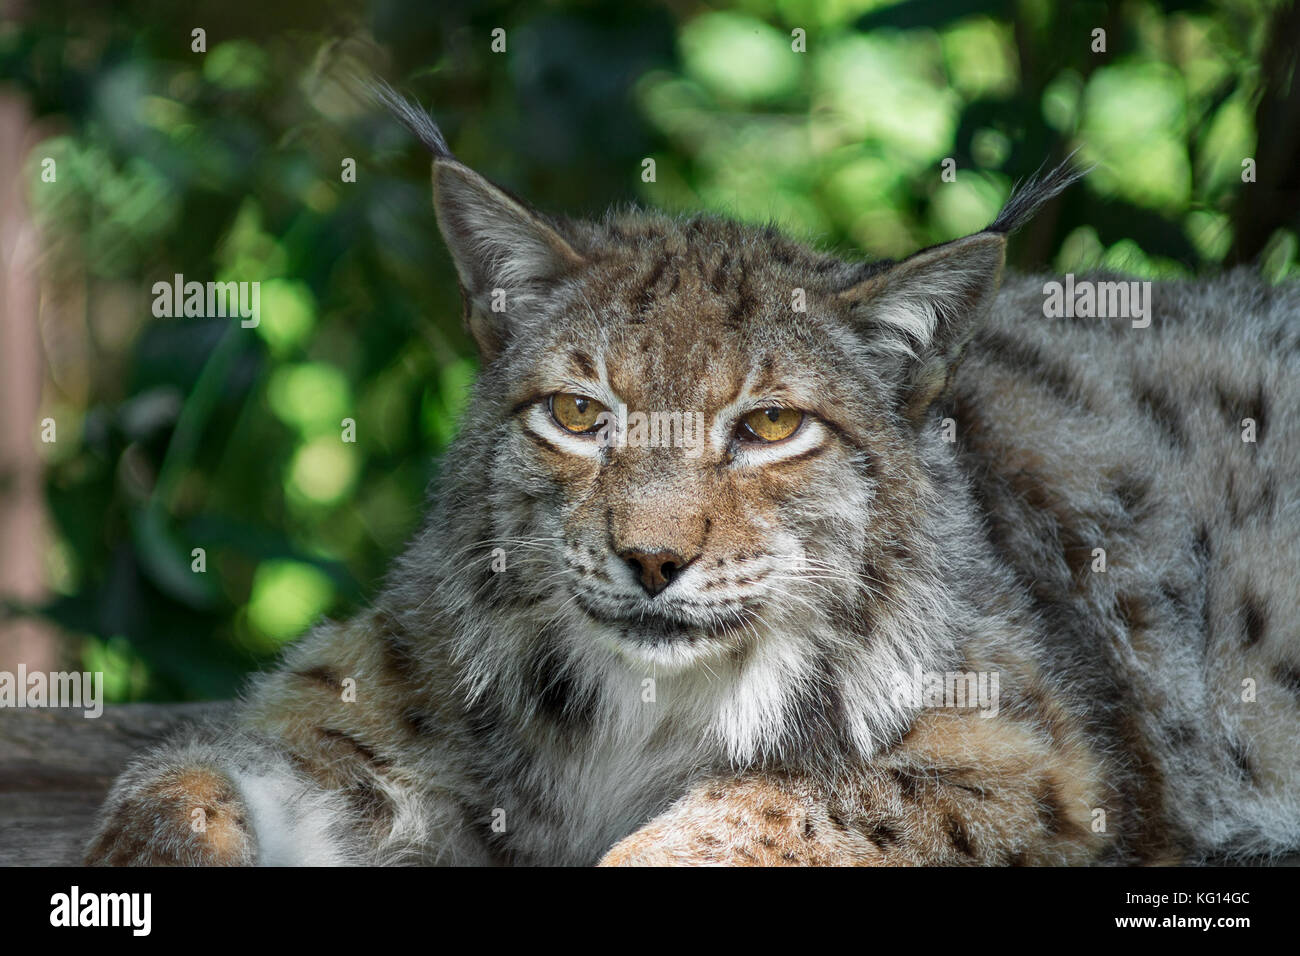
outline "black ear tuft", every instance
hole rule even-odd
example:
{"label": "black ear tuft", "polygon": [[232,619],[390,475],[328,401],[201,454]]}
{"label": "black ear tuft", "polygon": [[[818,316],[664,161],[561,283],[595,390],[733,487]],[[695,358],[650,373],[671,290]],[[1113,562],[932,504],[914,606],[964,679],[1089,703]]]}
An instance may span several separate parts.
{"label": "black ear tuft", "polygon": [[993,223],[985,231],[1009,235],[1024,225],[1044,203],[1058,195],[1089,172],[1092,167],[1078,169],[1073,162],[1077,149],[1060,164],[1044,174],[1042,167],[1026,181],[1014,188],[1011,196]]}
{"label": "black ear tuft", "polygon": [[397,92],[385,81],[376,77],[370,77],[360,81],[361,88],[373,101],[391,113],[428,149],[435,159],[455,159],[436,123],[423,109]]}

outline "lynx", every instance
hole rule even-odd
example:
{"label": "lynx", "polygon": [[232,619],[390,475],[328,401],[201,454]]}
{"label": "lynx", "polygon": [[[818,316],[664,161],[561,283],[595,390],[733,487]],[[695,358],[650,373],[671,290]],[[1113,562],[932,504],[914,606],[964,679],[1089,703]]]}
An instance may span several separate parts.
{"label": "lynx", "polygon": [[[1225,861],[1274,856],[1300,848],[1300,385],[1300,289],[1233,272],[1211,280],[1154,283],[1147,324],[1044,309],[1047,277],[1002,276],[1007,235],[1078,177],[1065,165],[1025,183],[986,230],[894,261],[844,262],[766,230],[712,217],[613,212],[599,222],[551,220],[459,162],[425,113],[386,89],[379,94],[430,150],[437,222],[454,261],[482,368],[420,531],[370,609],[346,623],[324,623],[251,682],[232,725],[199,727],[139,757],[113,786],[87,852],[97,864],[711,864],[1022,865]],[[703,439],[695,454],[680,441],[621,441],[628,413],[701,416]]]}

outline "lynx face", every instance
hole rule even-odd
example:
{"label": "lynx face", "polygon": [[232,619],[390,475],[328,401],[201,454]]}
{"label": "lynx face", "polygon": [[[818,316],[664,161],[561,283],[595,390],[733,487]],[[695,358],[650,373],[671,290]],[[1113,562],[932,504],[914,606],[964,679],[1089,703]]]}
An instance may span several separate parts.
{"label": "lynx face", "polygon": [[485,583],[478,590],[532,602],[549,624],[577,627],[621,656],[676,670],[723,655],[744,656],[771,633],[864,632],[871,602],[907,616],[891,592],[896,568],[926,574],[934,542],[923,535],[930,484],[917,452],[930,408],[999,282],[1007,228],[1028,211],[1023,201],[985,232],[920,253],[902,263],[850,264],[822,255],[767,230],[706,218],[683,221],[642,213],[591,223],[557,223],[546,219],[450,157],[440,139],[430,135],[438,220],[462,281],[467,323],[480,349],[484,372],[462,434],[496,436],[492,447],[469,452],[491,457],[492,540],[518,551],[512,583]]}
{"label": "lynx face", "polygon": [[755,237],[708,235],[725,227],[704,224],[693,247],[665,223],[664,232],[601,251],[601,261],[581,270],[525,343],[503,358],[513,460],[519,525],[506,534],[542,536],[553,528],[547,585],[571,600],[619,652],[671,664],[734,646],[786,618],[834,604],[850,605],[881,479],[874,456],[900,453],[884,386],[868,365],[855,361],[856,342],[829,296],[802,315],[791,312],[792,277],[773,267]]}

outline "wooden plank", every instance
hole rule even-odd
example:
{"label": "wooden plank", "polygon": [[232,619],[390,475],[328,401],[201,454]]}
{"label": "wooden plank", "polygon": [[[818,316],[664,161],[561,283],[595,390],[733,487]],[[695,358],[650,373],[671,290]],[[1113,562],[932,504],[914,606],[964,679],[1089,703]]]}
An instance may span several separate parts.
{"label": "wooden plank", "polygon": [[121,772],[132,754],[152,744],[182,723],[230,713],[231,703],[167,705],[135,704],[106,707],[100,718],[87,719],[80,710],[0,710],[0,866],[79,864],[93,819],[114,777]]}

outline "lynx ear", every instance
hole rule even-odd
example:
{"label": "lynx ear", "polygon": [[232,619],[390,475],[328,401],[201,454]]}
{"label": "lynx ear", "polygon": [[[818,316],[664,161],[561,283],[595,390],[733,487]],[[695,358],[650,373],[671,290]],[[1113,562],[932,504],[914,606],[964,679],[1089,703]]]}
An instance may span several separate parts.
{"label": "lynx ear", "polygon": [[919,428],[932,404],[945,392],[981,317],[988,311],[1001,282],[1007,236],[1025,223],[1040,207],[1087,173],[1072,166],[1073,155],[1044,175],[1041,171],[1015,191],[992,224],[979,233],[923,250],[905,260],[884,269],[838,295],[856,324],[869,332],[868,347],[879,352],[903,356],[903,375],[898,404],[906,419]]}
{"label": "lynx ear", "polygon": [[433,166],[434,202],[440,230],[454,260],[466,301],[466,320],[485,361],[492,359],[508,338],[510,317],[526,308],[529,300],[550,284],[584,262],[559,233],[534,211],[466,166],[451,158],[435,158]]}
{"label": "lynx ear", "polygon": [[892,354],[902,361],[902,376],[898,398],[900,409],[907,420],[919,428],[931,404],[943,393],[981,317],[986,313],[1000,285],[1006,241],[1001,233],[985,232],[926,249],[840,293],[840,299],[848,306],[854,323],[868,333],[868,346],[886,357]]}
{"label": "lynx ear", "polygon": [[555,280],[584,261],[540,214],[455,159],[434,119],[383,81],[373,77],[362,84],[367,96],[394,115],[432,153],[434,203],[441,232],[454,260],[465,301],[465,320],[485,363],[500,351],[508,337],[510,319],[527,308],[528,301]]}

